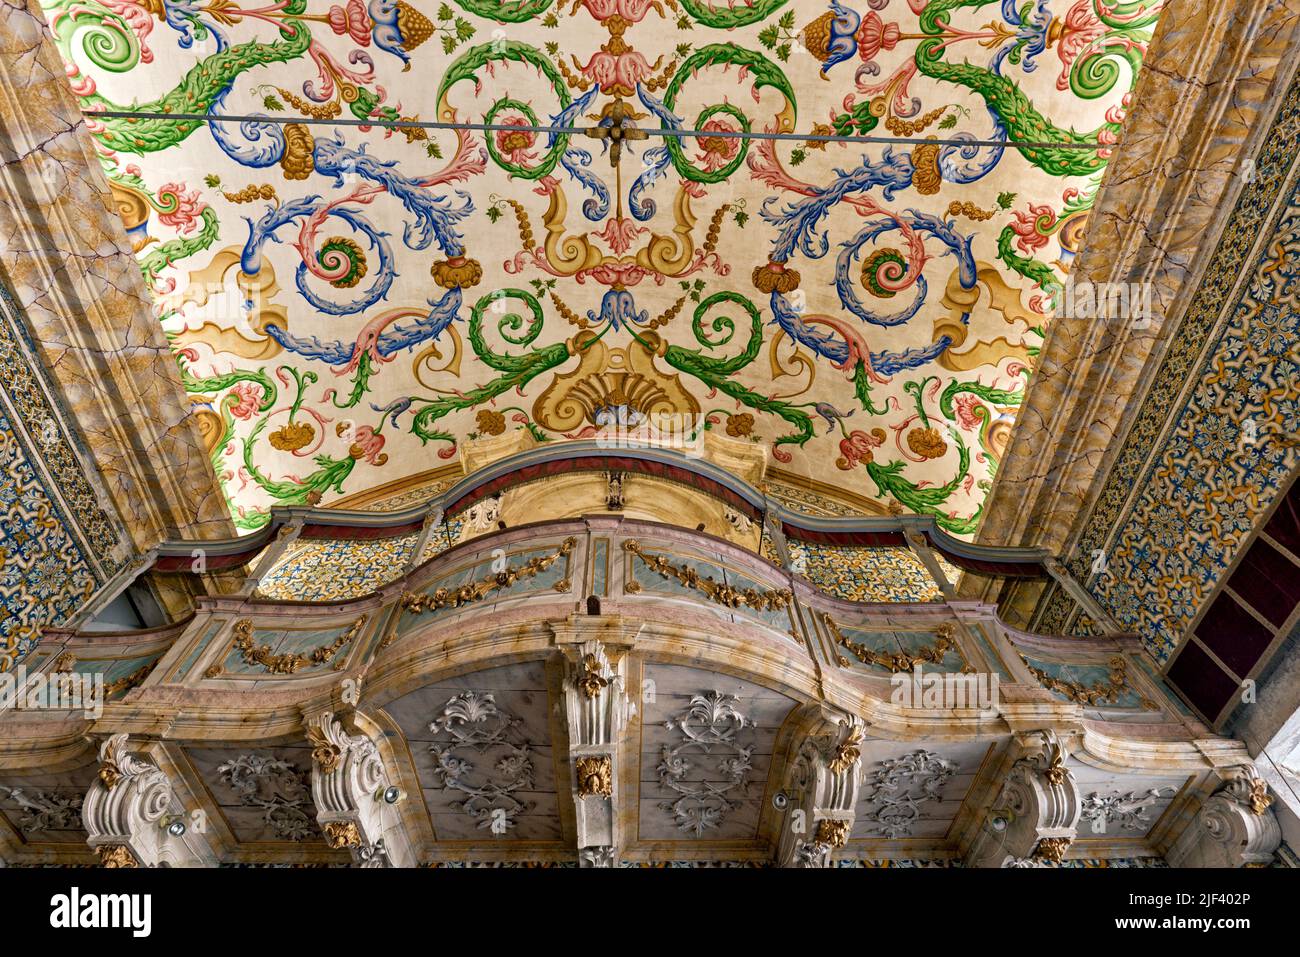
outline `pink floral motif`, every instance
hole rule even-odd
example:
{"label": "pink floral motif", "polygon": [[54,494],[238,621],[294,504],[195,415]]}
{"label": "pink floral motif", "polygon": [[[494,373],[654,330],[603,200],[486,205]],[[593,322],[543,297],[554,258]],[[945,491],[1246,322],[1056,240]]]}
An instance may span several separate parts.
{"label": "pink floral motif", "polygon": [[248,420],[261,406],[263,399],[263,389],[260,384],[246,381],[241,381],[232,388],[230,395],[237,397],[237,401],[230,403],[229,410],[234,417],[243,420]]}
{"label": "pink floral motif", "polygon": [[602,231],[592,232],[607,243],[615,255],[620,256],[628,250],[639,234],[645,231],[645,227],[640,226],[626,217],[609,219]]}
{"label": "pink floral motif", "polygon": [[641,21],[651,7],[659,9],[662,16],[662,8],[658,0],[581,0],[582,5],[586,7],[593,18],[602,23],[613,16],[618,16],[629,23],[636,23]]}
{"label": "pink floral motif", "polygon": [[158,195],[159,202],[166,205],[174,205],[174,209],[159,214],[159,221],[184,233],[192,232],[199,226],[198,217],[208,207],[199,197],[197,190],[187,190],[179,183],[168,183],[159,188]]}
{"label": "pink floral motif", "polygon": [[360,46],[369,46],[371,39],[371,23],[363,0],[347,0],[346,9],[337,5],[330,8],[328,15],[329,24],[337,35],[347,35]]}
{"label": "pink floral motif", "polygon": [[353,458],[362,459],[373,465],[382,466],[387,462],[387,455],[380,454],[385,442],[385,437],[376,434],[372,426],[366,425],[356,429],[350,452]]}
{"label": "pink floral motif", "polygon": [[[740,140],[734,137],[712,136],[701,136],[696,139],[703,150],[695,159],[709,171],[713,172],[723,167],[733,159],[740,147]],[[704,132],[720,132],[733,133],[737,132],[734,126],[715,118],[706,121],[700,129]]]}
{"label": "pink floral motif", "polygon": [[[496,148],[501,156],[514,165],[523,166],[535,159],[537,155],[531,150],[536,141],[536,133],[529,130],[521,129],[519,130],[499,130],[495,132]],[[526,118],[519,116],[510,116],[498,120],[502,126],[525,127],[530,125]]]}
{"label": "pink floral motif", "polygon": [[872,449],[879,447],[886,437],[882,430],[877,429],[871,434],[858,430],[853,430],[846,439],[841,440],[840,445],[841,458],[836,463],[841,470],[849,470],[855,468],[859,462],[871,462],[873,457]]}
{"label": "pink floral motif", "polygon": [[1069,88],[1069,75],[1074,61],[1098,39],[1106,33],[1106,27],[1094,13],[1091,7],[1092,0],[1079,0],[1067,11],[1063,19],[1064,28],[1057,45],[1057,54],[1064,67],[1056,81],[1056,89],[1063,91]]}
{"label": "pink floral motif", "polygon": [[955,398],[954,405],[957,421],[960,427],[965,430],[970,430],[978,427],[985,414],[983,407],[976,396],[970,393],[961,393]]}
{"label": "pink floral motif", "polygon": [[580,68],[583,76],[611,93],[619,92],[627,96],[633,95],[639,83],[649,78],[652,72],[652,68],[644,56],[634,50],[629,50],[617,55],[602,49],[592,56],[586,66]]}
{"label": "pink floral motif", "polygon": [[1046,246],[1049,237],[1046,231],[1056,224],[1056,215],[1049,205],[1029,204],[1029,212],[1011,211],[1015,221],[1010,226],[1019,237],[1016,242],[1019,249],[1027,254]]}
{"label": "pink floral motif", "polygon": [[901,38],[901,32],[897,23],[886,23],[873,11],[866,14],[856,34],[859,56],[864,61],[872,61],[880,52],[893,50]]}

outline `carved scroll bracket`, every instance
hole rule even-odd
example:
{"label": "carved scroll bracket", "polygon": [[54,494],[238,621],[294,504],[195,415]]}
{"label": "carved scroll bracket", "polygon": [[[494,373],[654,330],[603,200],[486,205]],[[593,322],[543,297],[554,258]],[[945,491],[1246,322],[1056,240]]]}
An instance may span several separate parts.
{"label": "carved scroll bracket", "polygon": [[835,850],[845,847],[853,827],[862,776],[861,746],[866,726],[859,717],[828,708],[795,752],[780,798],[785,804],[777,842],[777,863],[783,867],[829,867]]}
{"label": "carved scroll bracket", "polygon": [[1013,761],[997,797],[988,811],[966,855],[966,867],[1027,866],[1022,863],[1029,860],[1058,865],[1075,838],[1082,807],[1078,786],[1067,764],[1068,751],[1054,730],[1042,730],[1021,738],[1016,746],[1023,753]]}
{"label": "carved scroll bracket", "polygon": [[124,732],[108,737],[99,748],[99,771],[83,802],[81,812],[89,843],[106,867],[215,866],[216,856],[206,842],[205,814],[199,809],[185,809],[172,781],[149,752],[151,746],[133,746]]}
{"label": "carved scroll bracket", "polygon": [[[335,848],[348,848],[357,867],[415,866],[416,861],[412,843],[402,820],[398,805],[407,796],[393,782],[374,739],[378,729],[357,728],[358,733],[351,733],[333,712],[326,711],[309,718],[306,723],[307,737],[312,746],[312,790],[319,823],[328,843]],[[370,724],[363,716],[353,713],[353,724]]]}
{"label": "carved scroll bracket", "polygon": [[1280,826],[1272,809],[1273,798],[1254,767],[1243,765],[1231,770],[1229,779],[1205,801],[1192,824],[1185,830],[1168,854],[1168,862],[1175,867],[1228,867],[1261,866],[1270,863],[1282,839]]}
{"label": "carved scroll bracket", "polygon": [[619,820],[617,772],[623,736],[634,707],[626,689],[626,653],[631,645],[617,641],[609,643],[584,635],[591,630],[589,620],[574,618],[556,630],[556,641],[565,658],[563,688],[570,757],[573,763],[573,795],[580,866],[614,866],[621,843]]}

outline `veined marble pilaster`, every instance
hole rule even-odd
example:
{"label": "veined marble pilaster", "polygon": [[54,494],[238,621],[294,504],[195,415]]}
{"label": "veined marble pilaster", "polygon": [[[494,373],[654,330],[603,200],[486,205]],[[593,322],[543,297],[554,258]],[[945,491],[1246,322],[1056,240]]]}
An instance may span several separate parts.
{"label": "veined marble pilaster", "polygon": [[130,537],[130,550],[140,554],[166,538],[227,536],[233,529],[168,345],[153,312],[150,296],[110,199],[109,189],[42,13],[22,0],[0,0],[0,275],[12,289],[66,406],[72,413],[99,476]]}

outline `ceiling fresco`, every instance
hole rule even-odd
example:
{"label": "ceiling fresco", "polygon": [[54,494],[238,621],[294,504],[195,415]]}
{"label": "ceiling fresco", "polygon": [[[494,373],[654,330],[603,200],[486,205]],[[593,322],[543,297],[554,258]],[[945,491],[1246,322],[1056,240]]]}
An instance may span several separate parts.
{"label": "ceiling fresco", "polygon": [[[1046,288],[1067,274],[1161,5],[1084,0],[857,0],[850,4],[686,0],[350,1],[44,0],[46,12],[92,132],[238,526],[257,529],[275,504],[323,503],[420,474],[454,459],[467,440],[523,429],[538,443],[592,437],[612,421],[638,427],[662,414],[765,448],[784,471],[933,516],[953,534],[972,535],[1052,311]],[[886,135],[924,142],[853,145],[812,137]],[[392,125],[404,121],[500,125],[489,131]],[[114,118],[96,114],[123,110],[196,118]],[[744,132],[788,134],[784,139],[744,139]]]}

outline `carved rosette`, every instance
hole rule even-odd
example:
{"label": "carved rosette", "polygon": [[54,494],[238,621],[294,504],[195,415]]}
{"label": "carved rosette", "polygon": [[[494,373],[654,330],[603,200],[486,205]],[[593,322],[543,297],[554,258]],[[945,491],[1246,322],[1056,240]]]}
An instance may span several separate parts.
{"label": "carved rosette", "polygon": [[577,793],[580,798],[591,796],[611,797],[613,792],[613,778],[612,757],[608,755],[578,757],[575,763],[577,783]]}

